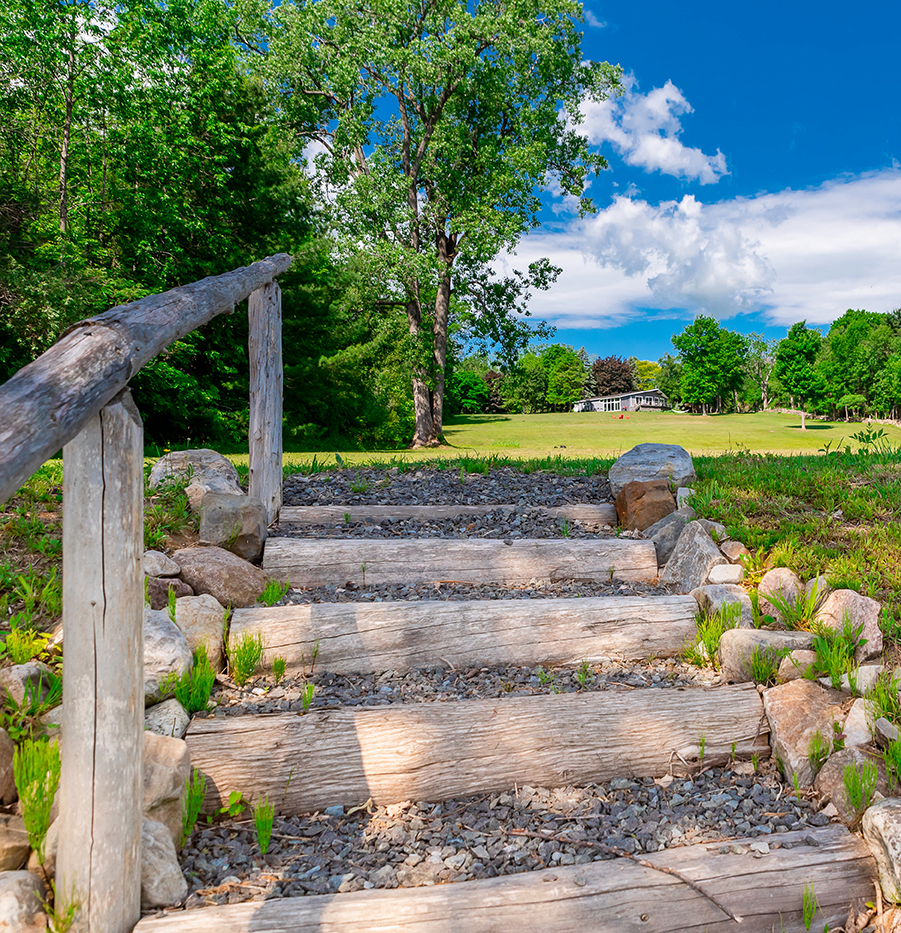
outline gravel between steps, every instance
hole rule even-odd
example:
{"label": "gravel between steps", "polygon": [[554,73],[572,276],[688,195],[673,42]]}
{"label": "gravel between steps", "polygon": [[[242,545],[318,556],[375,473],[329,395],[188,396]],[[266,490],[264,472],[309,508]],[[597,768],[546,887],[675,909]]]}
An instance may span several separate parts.
{"label": "gravel between steps", "polygon": [[[618,778],[605,784],[549,789],[524,785],[504,793],[448,800],[436,804],[409,802],[346,813],[339,807],[305,817],[275,820],[271,846],[265,859],[260,854],[251,820],[197,828],[182,851],[180,860],[190,884],[187,908],[277,897],[414,886],[494,877],[561,865],[581,864],[612,857],[589,844],[596,840],[638,855],[680,845],[723,842],[723,850],[755,851],[760,857],[781,844],[782,833],[825,825],[829,820],[783,786],[770,763],[761,763],[761,773],[753,775],[751,763],[737,763],[735,769],[711,768],[688,779],[662,780]],[[521,835],[522,831],[552,838]],[[809,835],[802,844],[816,844]]]}
{"label": "gravel between steps", "polygon": [[427,468],[402,472],[397,468],[385,470],[363,469],[334,470],[306,475],[296,474],[284,479],[283,504],[287,506],[318,505],[404,505],[503,504],[557,506],[572,503],[595,504],[610,501],[610,488],[605,476],[566,476],[544,471],[523,472],[504,467],[490,469],[486,474],[468,473],[461,474],[460,470]]}

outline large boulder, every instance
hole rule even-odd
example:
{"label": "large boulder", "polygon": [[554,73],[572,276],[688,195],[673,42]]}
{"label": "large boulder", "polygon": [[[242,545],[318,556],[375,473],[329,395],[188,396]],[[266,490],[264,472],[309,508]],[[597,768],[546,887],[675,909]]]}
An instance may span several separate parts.
{"label": "large boulder", "polygon": [[201,509],[199,535],[201,544],[225,548],[244,560],[255,561],[261,557],[267,529],[267,512],[259,497],[209,492],[204,497]]}
{"label": "large boulder", "polygon": [[170,619],[166,611],[145,608],[143,628],[144,650],[144,681],[145,703],[153,704],[172,694],[164,688],[164,684],[173,674],[178,677],[193,664],[193,656],[183,633]]}
{"label": "large boulder", "polygon": [[174,844],[166,827],[160,823],[145,819],[142,824],[141,843],[141,905],[143,909],[172,906],[182,901],[188,894],[188,885],[180,868]]}
{"label": "large boulder", "polygon": [[654,480],[646,482],[636,481],[627,483],[616,498],[615,505],[620,525],[625,529],[642,531],[650,527],[676,510],[675,499],[666,480]]}
{"label": "large boulder", "polygon": [[833,733],[833,722],[843,723],[844,717],[842,709],[843,695],[805,679],[798,679],[769,689],[763,694],[764,710],[770,727],[770,742],[774,757],[780,766],[786,781],[792,785],[796,777],[800,786],[809,786],[814,778],[811,751],[819,735],[821,744],[828,743],[830,750]]}
{"label": "large boulder", "polygon": [[645,443],[636,446],[621,456],[610,468],[608,478],[614,500],[626,484],[633,481],[648,481],[660,479],[671,481],[673,488],[688,485],[697,479],[691,457],[685,449],[677,445]]}
{"label": "large boulder", "polygon": [[855,629],[862,628],[861,637],[866,641],[855,650],[855,661],[860,664],[871,658],[880,657],[883,649],[883,636],[879,625],[880,603],[876,600],[862,595],[852,590],[836,590],[830,594],[816,614],[817,621],[833,630],[841,631],[846,613]]}
{"label": "large boulder", "polygon": [[178,550],[171,556],[181,569],[182,577],[192,588],[196,594],[209,594],[216,598],[221,605],[236,608],[245,608],[253,606],[265,588],[266,578],[262,570],[228,551],[218,547],[199,547]]}
{"label": "large boulder", "polygon": [[863,833],[876,863],[882,893],[887,900],[893,903],[901,903],[901,798],[887,798],[876,803],[864,813],[862,824]]}
{"label": "large boulder", "polygon": [[653,525],[645,529],[644,533],[646,537],[652,540],[655,546],[658,567],[664,566],[668,561],[679,539],[687,524],[696,518],[696,511],[689,506],[684,506],[661,519]]}
{"label": "large boulder", "polygon": [[195,449],[171,452],[160,459],[152,468],[149,479],[150,488],[156,488],[170,480],[189,482],[185,490],[192,507],[195,511],[199,509],[204,496],[208,492],[226,493],[238,496],[243,494],[237,470],[231,462],[215,451],[208,449]]}
{"label": "large boulder", "polygon": [[737,628],[725,631],[721,638],[718,653],[720,666],[724,677],[731,682],[749,682],[754,679],[751,664],[754,651],[765,653],[778,669],[782,652],[810,648],[813,636],[809,633],[759,630],[752,628]]}
{"label": "large boulder", "polygon": [[162,823],[167,827],[173,842],[179,842],[182,826],[182,805],[191,769],[190,754],[187,743],[180,739],[159,735],[145,730],[144,737],[143,787],[142,811],[146,818]]}
{"label": "large boulder", "polygon": [[205,646],[208,657],[214,669],[220,669],[224,660],[223,639],[225,608],[216,598],[208,594],[197,595],[177,599],[175,607],[175,623],[184,635],[188,645],[192,652],[196,651],[201,645]]}
{"label": "large boulder", "polygon": [[26,870],[0,872],[0,933],[43,933],[47,928],[47,918],[42,908],[42,902],[46,894],[42,881],[35,875]]}
{"label": "large boulder", "polygon": [[669,586],[681,593],[687,593],[706,583],[712,567],[727,563],[709,533],[699,522],[691,522],[684,529],[659,579],[662,584]]}

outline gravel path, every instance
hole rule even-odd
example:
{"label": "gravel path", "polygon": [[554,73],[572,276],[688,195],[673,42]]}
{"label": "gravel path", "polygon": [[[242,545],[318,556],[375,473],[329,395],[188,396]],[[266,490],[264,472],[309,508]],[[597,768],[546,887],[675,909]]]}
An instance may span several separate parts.
{"label": "gravel path", "polygon": [[769,763],[761,763],[759,775],[748,762],[731,769],[711,768],[688,779],[615,779],[603,785],[549,789],[525,785],[503,793],[447,800],[441,803],[409,802],[345,814],[341,806],[303,818],[275,819],[269,854],[262,858],[250,819],[196,829],[180,855],[190,886],[187,907],[241,902],[275,896],[299,896],[380,888],[406,887],[493,877],[561,865],[580,864],[611,857],[590,844],[594,839],[635,854],[688,844],[724,841],[736,836],[752,837],[724,847],[760,852],[780,846],[780,834],[826,824],[829,819],[814,812],[809,801],[788,794]]}

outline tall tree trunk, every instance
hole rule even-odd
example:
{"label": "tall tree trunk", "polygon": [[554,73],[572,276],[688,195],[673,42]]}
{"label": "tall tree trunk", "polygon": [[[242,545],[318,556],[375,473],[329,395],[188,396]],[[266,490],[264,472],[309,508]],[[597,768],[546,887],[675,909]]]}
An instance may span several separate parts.
{"label": "tall tree trunk", "polygon": [[450,299],[451,295],[451,270],[455,257],[456,237],[442,235],[437,239],[438,256],[442,271],[436,294],[433,333],[434,380],[435,386],[432,395],[432,416],[435,439],[439,439],[443,429],[443,408],[445,389],[445,372]]}
{"label": "tall tree trunk", "polygon": [[802,404],[800,411],[801,411],[801,429],[806,431],[806,413]]}
{"label": "tall tree trunk", "polygon": [[67,180],[71,133],[73,109],[75,66],[75,45],[76,35],[70,36],[71,44],[68,56],[68,72],[65,93],[65,115],[60,152],[59,190],[60,194],[59,220],[60,232],[65,235],[68,231],[68,203]]}
{"label": "tall tree trunk", "polygon": [[[419,363],[415,361],[413,370],[412,383],[415,424],[414,436],[411,447],[437,446],[437,435],[432,414],[432,393],[428,386],[426,375]],[[407,302],[407,313],[410,333],[416,344],[419,340],[422,322],[421,309],[417,295]]]}
{"label": "tall tree trunk", "polygon": [[765,412],[768,408],[769,404],[768,395],[768,387],[766,383],[762,384],[762,407]]}

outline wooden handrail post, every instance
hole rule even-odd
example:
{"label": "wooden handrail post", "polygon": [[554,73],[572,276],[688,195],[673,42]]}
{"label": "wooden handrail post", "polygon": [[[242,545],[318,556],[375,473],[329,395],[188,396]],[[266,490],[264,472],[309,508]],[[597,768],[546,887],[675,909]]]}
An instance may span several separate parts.
{"label": "wooden handrail post", "polygon": [[267,511],[267,525],[277,520],[282,501],[282,468],[283,450],[282,427],[283,403],[282,318],[280,288],[275,280],[250,293],[248,304],[249,327],[250,409],[249,432],[249,495],[260,497]]}
{"label": "wooden handrail post", "polygon": [[129,933],[140,918],[140,849],[142,820],[144,695],[143,682],[143,426],[127,388],[108,403],[64,449],[63,610],[65,648],[59,843],[56,888],[60,902],[79,904],[74,930],[80,933]]}

